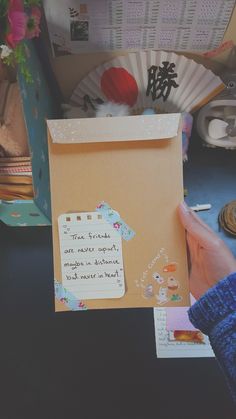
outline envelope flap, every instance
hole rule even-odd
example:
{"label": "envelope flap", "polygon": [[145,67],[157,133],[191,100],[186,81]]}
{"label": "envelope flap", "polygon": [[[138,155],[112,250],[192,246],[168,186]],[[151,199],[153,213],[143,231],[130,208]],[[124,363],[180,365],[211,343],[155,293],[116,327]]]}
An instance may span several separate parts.
{"label": "envelope flap", "polygon": [[70,143],[86,143],[107,142],[138,141],[164,139],[169,139],[177,136],[181,116],[178,112],[171,114],[149,115],[143,115],[118,117],[72,119],[52,120],[48,120],[47,123],[52,140],[53,143],[69,144]]}

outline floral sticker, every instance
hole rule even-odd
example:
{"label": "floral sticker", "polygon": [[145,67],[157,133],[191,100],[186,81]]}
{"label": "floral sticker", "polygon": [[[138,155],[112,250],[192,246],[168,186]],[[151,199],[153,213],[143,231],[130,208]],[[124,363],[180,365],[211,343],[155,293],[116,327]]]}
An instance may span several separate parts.
{"label": "floral sticker", "polygon": [[118,230],[119,228],[120,230],[121,224],[118,222],[114,223],[113,222],[113,227]]}
{"label": "floral sticker", "polygon": [[59,299],[61,300],[60,301],[63,303],[68,303],[68,299],[64,297],[63,297]]}
{"label": "floral sticker", "polygon": [[97,205],[96,209],[100,209],[104,207],[105,206],[101,203],[102,204]]}

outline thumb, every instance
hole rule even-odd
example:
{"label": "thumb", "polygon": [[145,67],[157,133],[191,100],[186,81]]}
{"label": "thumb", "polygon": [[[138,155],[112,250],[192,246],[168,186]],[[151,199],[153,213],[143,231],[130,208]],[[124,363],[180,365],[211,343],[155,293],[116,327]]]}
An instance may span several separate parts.
{"label": "thumb", "polygon": [[216,234],[188,207],[185,203],[181,203],[178,208],[179,216],[183,226],[190,235],[203,247],[210,249],[216,245],[220,240]]}

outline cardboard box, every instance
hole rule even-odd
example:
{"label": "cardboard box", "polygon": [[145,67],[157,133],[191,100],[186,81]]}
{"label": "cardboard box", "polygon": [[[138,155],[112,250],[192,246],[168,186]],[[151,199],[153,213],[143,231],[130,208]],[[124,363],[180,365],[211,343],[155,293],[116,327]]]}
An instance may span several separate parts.
{"label": "cardboard box", "polygon": [[32,226],[51,225],[51,220],[50,192],[49,181],[48,154],[47,139],[46,118],[50,118],[58,116],[56,103],[48,86],[42,66],[32,42],[27,42],[27,64],[30,70],[34,83],[26,83],[23,77],[19,73],[18,78],[28,136],[30,152],[32,160],[32,170],[34,190],[35,195],[34,200],[0,201],[0,220],[10,226]]}

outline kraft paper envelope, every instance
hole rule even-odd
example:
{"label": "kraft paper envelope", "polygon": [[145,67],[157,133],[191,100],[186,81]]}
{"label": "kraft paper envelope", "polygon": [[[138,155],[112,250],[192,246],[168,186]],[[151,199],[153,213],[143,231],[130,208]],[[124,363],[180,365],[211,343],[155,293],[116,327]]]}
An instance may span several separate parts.
{"label": "kraft paper envelope", "polygon": [[52,215],[56,311],[102,308],[151,307],[184,306],[189,305],[188,277],[186,255],[185,233],[178,219],[177,206],[183,199],[181,121],[180,114],[63,120],[47,120],[48,126]]}

